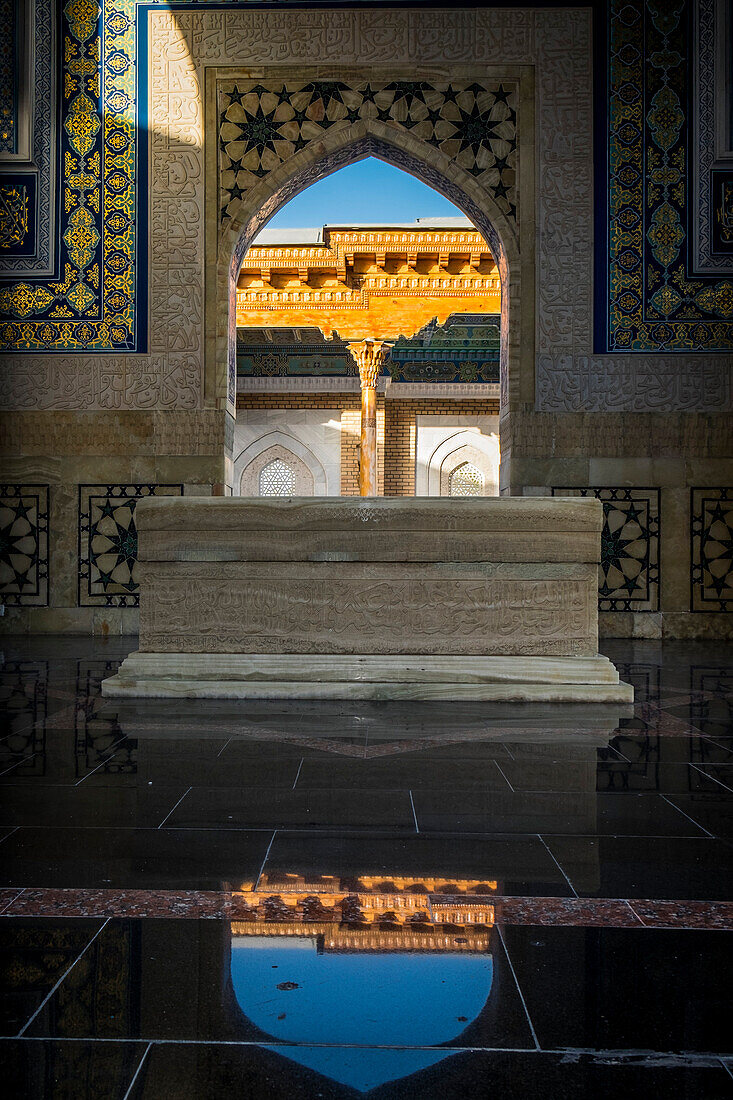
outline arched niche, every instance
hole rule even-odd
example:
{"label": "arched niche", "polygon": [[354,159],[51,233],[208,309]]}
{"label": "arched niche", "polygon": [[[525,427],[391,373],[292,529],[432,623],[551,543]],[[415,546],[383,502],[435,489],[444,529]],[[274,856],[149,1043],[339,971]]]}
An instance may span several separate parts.
{"label": "arched niche", "polygon": [[[451,427],[439,421],[453,419],[446,417],[419,417],[417,430],[416,479],[416,496],[450,496],[450,478],[454,471],[467,462],[480,469],[484,481],[482,496],[496,496],[499,492],[500,453],[498,431],[498,417],[481,418],[482,423]],[[421,431],[428,436],[427,440],[421,439]],[[435,435],[443,435],[436,444]]]}
{"label": "arched niche", "polygon": [[267,465],[278,460],[290,465],[294,473],[294,496],[328,496],[327,476],[323,466],[316,456],[299,439],[280,431],[272,431],[256,439],[238,453],[234,462],[234,495],[247,496],[260,496],[260,475]]}

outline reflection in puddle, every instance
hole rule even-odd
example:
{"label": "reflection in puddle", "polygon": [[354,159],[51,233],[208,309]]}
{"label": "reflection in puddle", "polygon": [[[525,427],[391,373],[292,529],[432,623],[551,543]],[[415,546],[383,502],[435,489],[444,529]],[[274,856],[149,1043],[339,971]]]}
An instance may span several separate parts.
{"label": "reflection in puddle", "polygon": [[[273,1046],[277,1053],[364,1093],[390,1080],[408,1076],[449,1057],[455,1051],[431,1049],[367,1050],[360,1047],[433,1047],[455,1041],[484,1008],[492,987],[493,961],[488,949],[489,930],[473,934],[426,932],[420,942],[419,933],[331,926],[326,932],[310,935],[279,934],[261,935],[262,927],[238,922],[232,925],[231,977],[237,1002],[250,1021],[277,1041],[315,1046]],[[419,944],[418,950],[404,950],[406,944]],[[332,1048],[337,1044],[353,1047],[349,1050]]]}
{"label": "reflection in puddle", "polygon": [[[474,878],[450,881],[433,875],[391,876],[358,875],[346,880],[330,875],[309,876],[284,873],[261,876],[257,885],[243,882],[235,897],[251,907],[248,919],[232,922],[231,976],[236,1001],[249,1020],[274,1040],[303,1045],[271,1047],[286,1057],[364,1093],[388,1081],[408,1076],[451,1056],[453,1050],[419,1049],[454,1042],[484,1010],[492,988],[493,960],[489,949],[495,912],[491,896],[498,889],[496,880]],[[383,1050],[395,1046],[413,1049]]]}

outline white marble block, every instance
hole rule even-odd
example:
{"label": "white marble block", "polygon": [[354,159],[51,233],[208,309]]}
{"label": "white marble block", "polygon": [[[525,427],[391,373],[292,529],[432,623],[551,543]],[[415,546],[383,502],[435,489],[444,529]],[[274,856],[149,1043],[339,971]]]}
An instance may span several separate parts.
{"label": "white marble block", "polygon": [[590,498],[290,498],[160,498],[142,500],[135,511],[139,537],[140,648],[102,688],[105,695],[355,698],[455,698],[618,702],[632,699],[632,688],[619,682],[615,667],[597,652],[597,578],[603,505]]}

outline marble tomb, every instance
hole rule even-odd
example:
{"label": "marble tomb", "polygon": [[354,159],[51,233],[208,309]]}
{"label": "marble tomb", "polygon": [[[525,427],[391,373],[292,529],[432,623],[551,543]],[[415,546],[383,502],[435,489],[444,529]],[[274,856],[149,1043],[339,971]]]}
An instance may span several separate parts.
{"label": "marble tomb", "polygon": [[338,499],[330,498],[157,498],[139,502],[140,646],[102,686],[106,696],[264,698],[461,699],[614,703],[632,701],[633,689],[621,681],[613,664],[598,653],[597,578],[603,511],[595,498]]}

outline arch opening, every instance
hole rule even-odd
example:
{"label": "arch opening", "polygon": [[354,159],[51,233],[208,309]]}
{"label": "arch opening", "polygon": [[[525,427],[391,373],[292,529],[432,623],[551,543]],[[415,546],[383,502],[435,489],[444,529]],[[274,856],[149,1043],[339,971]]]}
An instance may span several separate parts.
{"label": "arch opening", "polygon": [[289,201],[315,183],[350,165],[372,157],[404,171],[443,196],[462,211],[489,246],[496,265],[500,290],[499,357],[499,396],[501,413],[506,412],[513,366],[518,374],[518,342],[509,340],[510,306],[513,326],[519,325],[519,277],[518,248],[515,232],[487,192],[461,168],[449,162],[440,151],[424,143],[424,149],[413,136],[406,142],[397,130],[387,132],[387,127],[371,120],[368,128],[364,121],[330,134],[319,145],[319,158],[314,160],[312,151],[303,150],[275,169],[255,188],[234,214],[223,238],[219,264],[224,278],[227,302],[226,336],[218,344],[226,352],[230,407],[236,406],[236,290],[243,259],[262,229]]}

